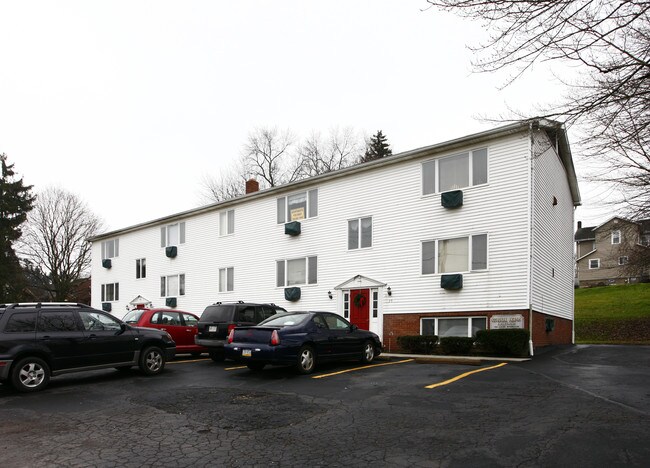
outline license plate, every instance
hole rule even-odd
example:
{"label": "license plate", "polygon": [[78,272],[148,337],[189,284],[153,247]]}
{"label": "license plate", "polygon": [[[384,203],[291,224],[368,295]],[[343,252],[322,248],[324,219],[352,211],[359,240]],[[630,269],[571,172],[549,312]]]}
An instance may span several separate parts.
{"label": "license plate", "polygon": [[211,332],[217,332],[218,327],[216,326],[209,326],[209,327],[208,331]]}
{"label": "license plate", "polygon": [[242,356],[245,357],[251,357],[252,355],[252,353],[250,349],[243,349],[242,352]]}

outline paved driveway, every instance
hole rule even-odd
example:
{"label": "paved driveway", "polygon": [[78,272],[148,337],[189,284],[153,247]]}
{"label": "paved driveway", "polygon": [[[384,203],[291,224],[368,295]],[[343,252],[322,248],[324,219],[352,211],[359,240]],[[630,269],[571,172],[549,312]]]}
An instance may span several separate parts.
{"label": "paved driveway", "polygon": [[170,363],[164,375],[148,379],[135,371],[128,375],[109,370],[55,378],[46,392],[21,396],[0,385],[0,463],[3,467],[42,466],[403,466],[650,466],[650,347],[575,346],[542,353],[529,363],[480,366],[417,363],[405,360],[382,362],[364,369],[354,363],[321,366],[314,376],[300,376],[287,369],[272,368],[256,373],[231,363],[216,364],[209,360]]}

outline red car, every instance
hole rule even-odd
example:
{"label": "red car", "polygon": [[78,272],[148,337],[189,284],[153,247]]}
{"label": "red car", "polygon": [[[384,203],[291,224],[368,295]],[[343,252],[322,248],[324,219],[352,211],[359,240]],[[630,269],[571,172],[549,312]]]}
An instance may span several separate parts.
{"label": "red car", "polygon": [[139,327],[154,328],[168,332],[176,343],[176,354],[189,353],[195,357],[208,352],[207,348],[195,344],[195,335],[197,334],[199,317],[194,314],[184,311],[169,309],[157,309],[135,309],[126,314],[123,321],[131,325]]}

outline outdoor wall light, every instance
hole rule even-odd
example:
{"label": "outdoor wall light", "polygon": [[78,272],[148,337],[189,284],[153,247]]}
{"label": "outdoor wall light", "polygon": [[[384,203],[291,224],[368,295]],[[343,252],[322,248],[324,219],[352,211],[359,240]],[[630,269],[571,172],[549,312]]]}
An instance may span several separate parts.
{"label": "outdoor wall light", "polygon": [[387,294],[388,296],[392,296],[392,291],[390,286],[388,286],[387,289]]}
{"label": "outdoor wall light", "polygon": [[333,295],[331,291],[327,291],[329,292],[327,293],[330,300],[331,299],[333,298]]}

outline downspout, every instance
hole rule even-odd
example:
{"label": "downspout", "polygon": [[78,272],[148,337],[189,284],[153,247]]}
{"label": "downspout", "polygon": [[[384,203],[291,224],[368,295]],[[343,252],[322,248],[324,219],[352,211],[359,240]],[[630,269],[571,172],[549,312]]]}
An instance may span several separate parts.
{"label": "downspout", "polygon": [[528,326],[529,324],[529,353],[531,357],[534,355],[533,336],[533,318],[532,295],[533,273],[533,249],[534,245],[533,240],[533,221],[534,205],[533,188],[534,180],[533,176],[534,166],[534,153],[533,130],[533,122],[529,122],[529,147],[530,163],[529,186],[529,258],[528,291],[529,313]]}

